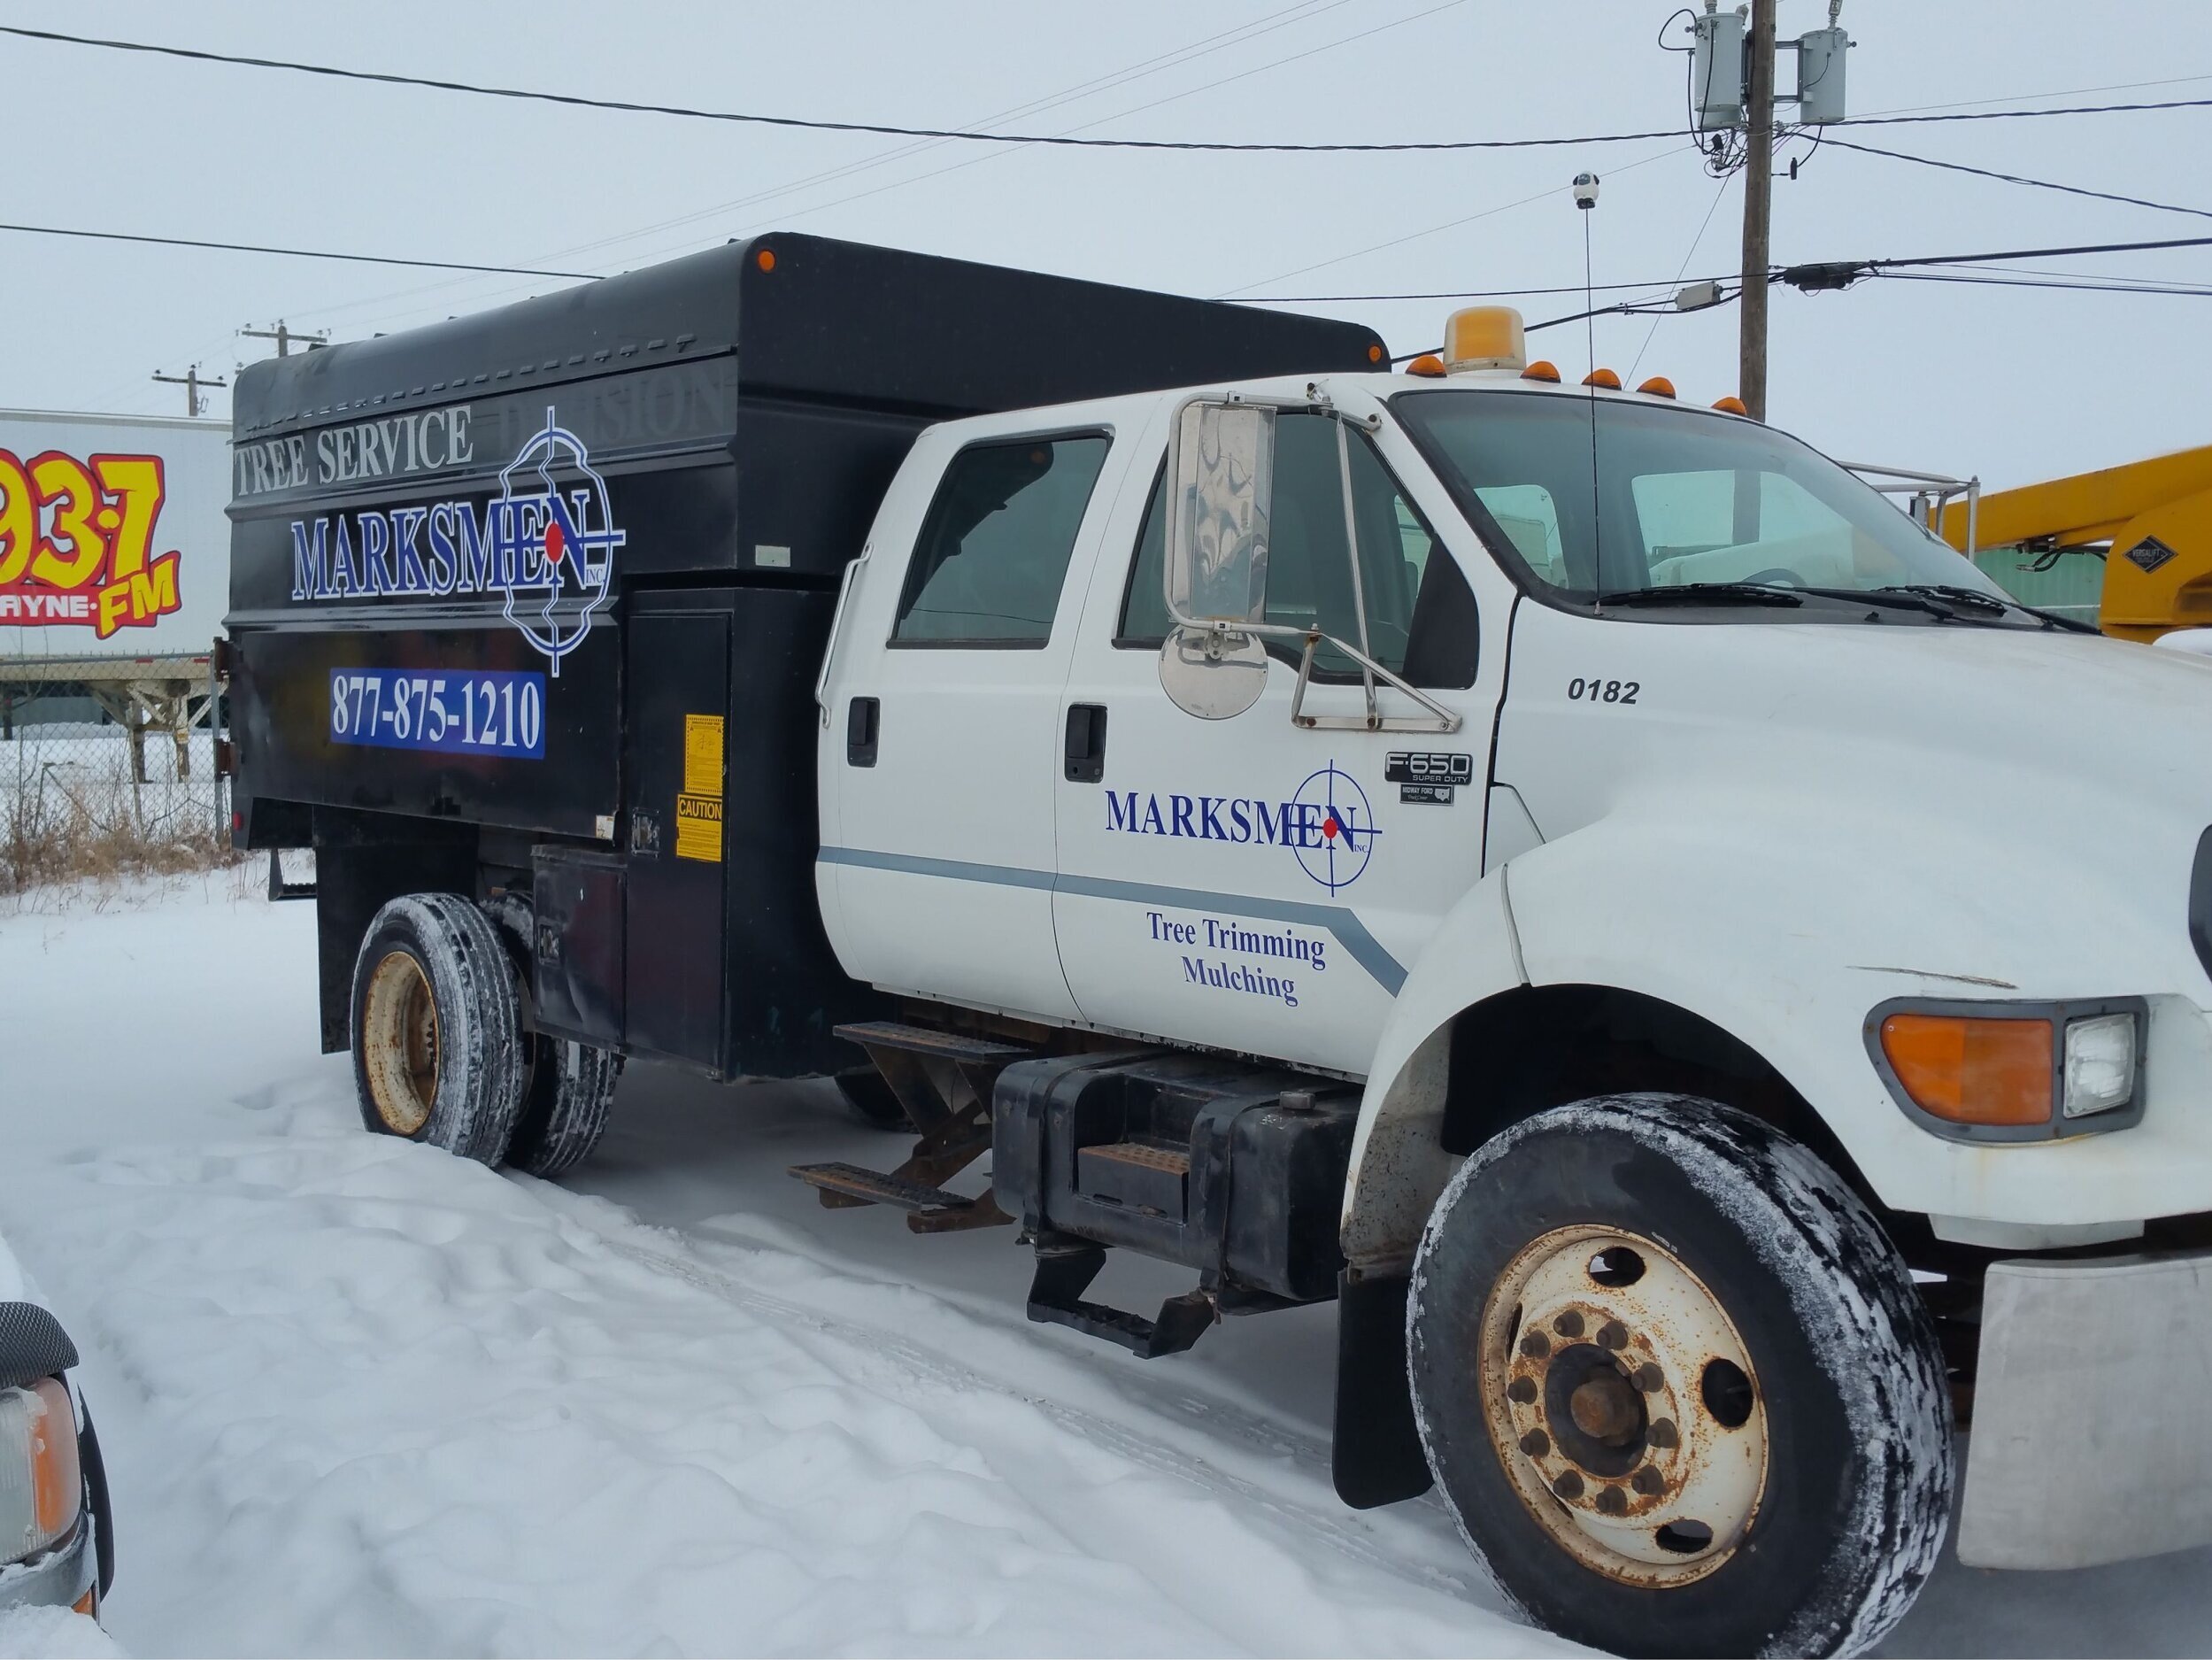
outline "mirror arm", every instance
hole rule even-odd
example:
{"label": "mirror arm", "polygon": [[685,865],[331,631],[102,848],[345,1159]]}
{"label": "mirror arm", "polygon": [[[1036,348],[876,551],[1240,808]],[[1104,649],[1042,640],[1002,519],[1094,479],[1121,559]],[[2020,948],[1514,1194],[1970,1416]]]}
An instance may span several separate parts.
{"label": "mirror arm", "polygon": [[[1349,459],[1349,442],[1345,421],[1336,421],[1337,445],[1340,480],[1340,498],[1343,510],[1355,618],[1358,627],[1365,706],[1370,730],[1375,728],[1378,717],[1374,672],[1368,657],[1371,648],[1368,628]],[[1306,652],[1310,659],[1313,648],[1310,642]]]}

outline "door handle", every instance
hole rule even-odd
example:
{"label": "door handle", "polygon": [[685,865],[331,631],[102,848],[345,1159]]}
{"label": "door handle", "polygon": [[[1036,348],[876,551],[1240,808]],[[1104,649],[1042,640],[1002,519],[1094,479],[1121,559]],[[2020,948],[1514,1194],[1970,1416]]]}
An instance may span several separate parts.
{"label": "door handle", "polygon": [[1064,776],[1068,782],[1102,782],[1108,710],[1104,706],[1077,703],[1068,706],[1064,757]]}
{"label": "door handle", "polygon": [[856,767],[873,767],[876,764],[879,739],[880,711],[879,699],[875,697],[853,697],[849,703],[847,730],[847,757],[849,765]]}

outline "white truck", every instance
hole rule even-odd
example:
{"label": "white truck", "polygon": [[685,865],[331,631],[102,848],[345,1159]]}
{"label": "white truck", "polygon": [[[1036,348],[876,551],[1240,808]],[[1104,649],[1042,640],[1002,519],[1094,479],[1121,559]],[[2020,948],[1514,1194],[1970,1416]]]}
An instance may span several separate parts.
{"label": "white truck", "polygon": [[[589,1153],[627,1055],[734,1077],[832,1072],[857,1108],[918,1134],[898,1170],[801,1166],[827,1203],[899,1206],[917,1234],[1009,1223],[1037,1258],[1029,1311],[1152,1357],[1190,1347],[1222,1316],[1337,1301],[1337,1486],[1357,1506],[1440,1492],[1472,1550],[1532,1619],[1585,1642],[1634,1654],[1841,1653],[1870,1646],[1908,1610],[1952,1524],[1955,1430],[1971,1425],[1957,1548],[1979,1566],[2069,1568],[2212,1541],[2212,1446],[2172,1409],[2212,1369],[2212,787],[2191,740],[2212,713],[2212,664],[2104,639],[2021,606],[1830,460],[1743,415],[1529,364],[1511,313],[1461,313],[1442,351],[1394,373],[1366,330],[779,235],[458,324],[248,370],[240,391],[230,650],[242,845],[317,847],[325,1045],[351,1048],[367,1127],[550,1174]],[[1110,1247],[1187,1264],[1194,1287],[1149,1315],[1086,1296]]]}

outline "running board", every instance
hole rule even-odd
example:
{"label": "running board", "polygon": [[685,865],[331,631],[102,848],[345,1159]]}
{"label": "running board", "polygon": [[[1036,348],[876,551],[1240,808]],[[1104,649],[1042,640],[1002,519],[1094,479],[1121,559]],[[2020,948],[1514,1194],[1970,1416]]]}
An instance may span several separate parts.
{"label": "running board", "polygon": [[836,1208],[879,1203],[908,1213],[908,1226],[915,1232],[933,1233],[1010,1224],[1013,1219],[999,1208],[989,1195],[972,1199],[919,1181],[840,1162],[790,1167],[790,1174],[818,1190],[825,1205]]}
{"label": "running board", "polygon": [[1220,1312],[1214,1297],[1201,1288],[1165,1301],[1154,1319],[1083,1300],[1083,1294],[1104,1265],[1106,1247],[1088,1244],[1038,1244],[1036,1271],[1027,1306],[1028,1317],[1034,1322],[1061,1324],[1123,1347],[1140,1358],[1150,1359],[1188,1351],[1218,1319]]}

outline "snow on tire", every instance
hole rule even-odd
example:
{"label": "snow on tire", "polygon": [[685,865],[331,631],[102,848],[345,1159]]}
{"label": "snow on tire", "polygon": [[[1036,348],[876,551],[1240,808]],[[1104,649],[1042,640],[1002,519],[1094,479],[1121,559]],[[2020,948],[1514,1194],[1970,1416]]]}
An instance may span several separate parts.
{"label": "snow on tire", "polygon": [[1935,1563],[1947,1525],[1954,1471],[1948,1386],[1934,1331],[1904,1264],[1863,1203],[1811,1152],[1749,1116],[1690,1096],[1644,1094],[1597,1098],[1540,1114],[1506,1131],[1468,1158],[1436,1206],[1420,1244],[1408,1303],[1408,1355],[1415,1414],[1429,1461],[1464,1538],[1508,1595],[1538,1622],[1578,1641],[1626,1655],[1840,1655],[1869,1648],[1904,1615]]}
{"label": "snow on tire", "polygon": [[378,911],[365,937],[353,973],[351,1008],[352,1059],[360,1111],[368,1130],[432,1144],[464,1157],[495,1166],[504,1154],[521,1103],[525,1057],[516,977],[495,924],[469,899],[449,893],[420,893],[395,899]]}
{"label": "snow on tire", "polygon": [[617,1052],[538,1033],[532,1038],[533,1055],[527,1093],[506,1154],[506,1163],[532,1176],[551,1179],[566,1173],[590,1154],[605,1131],[623,1058]]}

